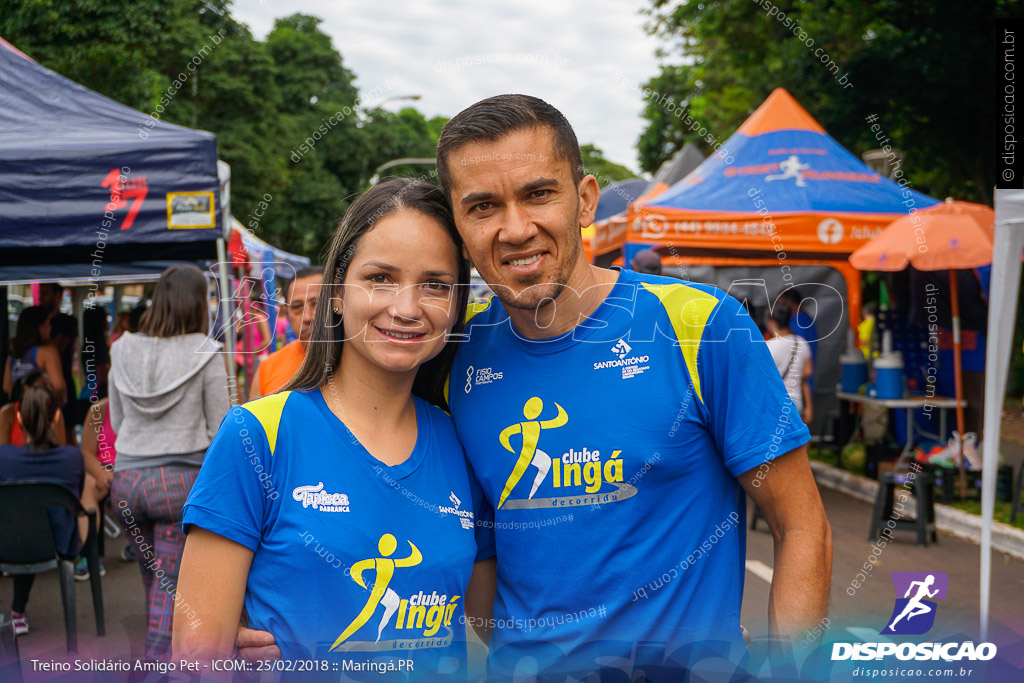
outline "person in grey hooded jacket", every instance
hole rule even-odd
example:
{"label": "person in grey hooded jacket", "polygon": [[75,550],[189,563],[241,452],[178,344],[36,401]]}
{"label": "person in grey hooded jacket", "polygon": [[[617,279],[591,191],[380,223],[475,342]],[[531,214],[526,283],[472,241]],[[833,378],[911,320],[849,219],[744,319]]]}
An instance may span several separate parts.
{"label": "person in grey hooded jacket", "polygon": [[208,338],[207,280],[195,266],[171,266],[157,282],[151,306],[143,316],[138,334],[126,333],[112,345],[109,381],[109,406],[117,454],[110,496],[118,508],[118,520],[135,549],[147,595],[148,629],[146,644],[147,658],[166,658],[170,644],[178,568],[185,539],[181,529],[182,507],[194,483],[206,451],[230,405],[222,345]]}

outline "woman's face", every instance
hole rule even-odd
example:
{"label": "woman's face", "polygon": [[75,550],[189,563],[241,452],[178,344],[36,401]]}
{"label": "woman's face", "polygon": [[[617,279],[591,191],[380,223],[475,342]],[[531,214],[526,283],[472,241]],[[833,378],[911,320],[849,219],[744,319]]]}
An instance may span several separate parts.
{"label": "woman's face", "polygon": [[459,313],[455,309],[458,261],[455,245],[443,227],[435,220],[417,211],[405,209],[382,217],[372,229],[362,235],[352,256],[341,291],[336,293],[330,304],[342,311],[345,343],[344,348],[372,364],[391,372],[413,372],[441,351]]}

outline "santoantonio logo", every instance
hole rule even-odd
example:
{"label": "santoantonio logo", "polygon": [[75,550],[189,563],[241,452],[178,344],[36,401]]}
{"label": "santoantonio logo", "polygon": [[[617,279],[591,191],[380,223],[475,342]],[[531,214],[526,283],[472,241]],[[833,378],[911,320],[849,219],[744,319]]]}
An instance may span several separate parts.
{"label": "santoantonio logo", "polygon": [[[895,572],[890,575],[895,591],[894,607],[885,627],[880,631],[881,635],[913,636],[926,634],[933,627],[938,608],[937,600],[945,600],[949,585],[949,578],[944,572],[930,571],[926,572]],[[887,642],[833,643],[832,660],[879,660],[894,655],[898,660],[988,661],[996,655],[997,649],[993,643],[982,643],[975,645],[972,641],[939,643],[935,642],[905,643]]]}
{"label": "santoantonio logo", "polygon": [[[404,599],[389,585],[400,570],[420,565],[423,560],[423,554],[412,541],[408,541],[409,553],[405,558],[391,559],[398,547],[396,536],[386,532],[379,539],[377,548],[379,556],[365,559],[355,563],[351,569],[350,578],[362,588],[367,589],[364,573],[374,569],[373,582],[365,605],[333,643],[329,651],[375,651],[445,647],[451,644],[453,634],[451,623],[460,595],[448,596],[433,590],[428,594],[421,590]],[[374,618],[380,606],[384,610],[376,624],[376,639],[356,641],[348,640]],[[397,637],[404,630],[410,637],[380,640],[394,617],[392,632]],[[437,636],[443,626],[446,633]]]}
{"label": "santoantonio logo", "polygon": [[[586,447],[579,450],[571,448],[559,457],[553,458],[538,446],[544,431],[555,430],[568,424],[569,416],[562,406],[552,401],[555,414],[547,420],[540,417],[551,414],[540,397],[530,397],[522,408],[525,420],[506,427],[499,435],[499,442],[505,450],[518,456],[500,496],[497,508],[516,509],[590,505],[617,502],[634,496],[638,491],[633,485],[623,483],[623,462],[620,450],[614,450],[605,458],[599,450]],[[513,491],[531,467],[535,469],[528,498],[509,498]],[[541,498],[534,497],[550,471],[552,488],[566,490],[570,495]],[[616,489],[601,491],[604,483],[613,485]],[[518,436],[518,448],[513,445],[513,438]]]}
{"label": "santoantonio logo", "polygon": [[646,355],[634,356],[628,356],[633,349],[624,339],[620,339],[610,350],[617,358],[610,360],[593,362],[593,370],[599,370],[610,368],[622,368],[622,379],[628,379],[643,373],[651,367],[643,364],[650,362],[650,356]]}
{"label": "santoantonio logo", "polygon": [[462,529],[472,530],[475,525],[473,511],[466,509],[461,509],[461,501],[452,490],[448,499],[453,505],[449,506],[444,505],[438,506],[438,513],[442,515],[453,515],[458,516]]}

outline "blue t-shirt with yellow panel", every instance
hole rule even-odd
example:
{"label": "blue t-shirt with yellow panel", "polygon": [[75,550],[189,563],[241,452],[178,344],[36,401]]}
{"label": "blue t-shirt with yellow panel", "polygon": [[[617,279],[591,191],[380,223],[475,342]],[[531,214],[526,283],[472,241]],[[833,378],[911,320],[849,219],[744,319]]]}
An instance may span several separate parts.
{"label": "blue t-shirt with yellow panel", "polygon": [[739,659],[744,653],[739,619],[745,567],[744,493],[736,477],[759,466],[770,476],[770,460],[809,441],[808,430],[799,419],[762,338],[741,304],[720,289],[622,270],[609,296],[587,319],[564,336],[530,341],[517,334],[497,298],[474,306],[449,381],[450,408],[461,442],[495,514],[498,586],[487,674],[498,681],[532,669],[581,675],[604,666],[644,668],[649,680],[691,664],[706,649]]}
{"label": "blue t-shirt with yellow panel", "polygon": [[483,505],[480,489],[468,467],[448,414],[416,397],[417,441],[409,458],[397,466],[387,466],[370,454],[328,407],[320,390],[280,392],[230,410],[207,452],[200,473],[184,507],[184,526],[198,525],[254,551],[244,602],[250,627],[272,632],[285,660],[317,659],[328,663],[328,672],[301,672],[300,679],[335,680],[340,676],[382,679],[465,679],[466,651],[463,604],[474,561],[493,555],[490,524],[476,524]]}

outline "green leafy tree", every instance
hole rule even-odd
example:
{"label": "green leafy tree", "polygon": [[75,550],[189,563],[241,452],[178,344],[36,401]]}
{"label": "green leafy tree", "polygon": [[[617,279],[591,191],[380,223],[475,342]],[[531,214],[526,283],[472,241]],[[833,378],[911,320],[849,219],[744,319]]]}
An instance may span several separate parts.
{"label": "green leafy tree", "polygon": [[638,176],[634,172],[624,166],[615,163],[605,158],[602,151],[591,144],[582,144],[580,148],[585,172],[594,175],[602,187],[615,182]]}
{"label": "green leafy tree", "polygon": [[153,91],[160,85],[160,74],[155,65],[166,30],[178,28],[187,9],[181,0],[142,0],[130,3],[101,3],[89,0],[68,0],[58,3],[46,0],[5,0],[0,6],[0,35],[41,64],[121,102],[137,108],[145,108]]}
{"label": "green leafy tree", "polygon": [[277,21],[263,44],[274,66],[273,80],[282,96],[276,112],[281,133],[276,139],[260,139],[260,145],[283,167],[286,177],[273,193],[276,201],[267,214],[267,239],[313,257],[327,239],[349,203],[349,197],[359,190],[361,170],[347,161],[361,149],[364,134],[358,123],[358,91],[353,73],[344,66],[342,56],[333,45],[330,37],[320,29],[321,19],[307,15],[295,14]]}
{"label": "green leafy tree", "polygon": [[295,14],[276,21],[273,29],[265,41],[267,51],[278,67],[275,81],[281,94],[281,111],[288,113],[322,112],[337,106],[353,106],[359,94],[354,84],[355,75],[343,65],[342,56],[334,46],[330,37],[320,29],[322,19],[302,14]]}
{"label": "green leafy tree", "polygon": [[[371,110],[366,128],[365,149],[361,157],[365,163],[362,171],[368,180],[378,167],[389,161],[401,158],[433,158],[441,129],[448,119],[439,116],[428,119],[415,108],[406,107],[395,113],[379,108]],[[434,166],[430,164],[402,164],[385,170],[382,176],[418,177],[437,184]]]}
{"label": "green leafy tree", "polygon": [[[665,53],[676,57],[681,65],[663,68],[647,87],[669,93],[722,142],[775,87],[785,87],[842,144],[855,152],[880,147],[864,118],[875,113],[891,142],[906,153],[904,168],[917,189],[939,197],[951,194],[964,199],[988,202],[994,181],[995,129],[976,122],[994,120],[993,97],[996,53],[992,46],[996,14],[1020,13],[1018,0],[980,0],[969,3],[908,2],[900,0],[782,0],[772,4],[738,0],[683,3],[651,0],[649,30],[665,40]],[[689,139],[710,146],[686,131],[659,105],[649,102],[645,114],[650,123],[639,144],[643,169],[651,171]],[[773,17],[765,10],[773,4],[780,12]]]}

